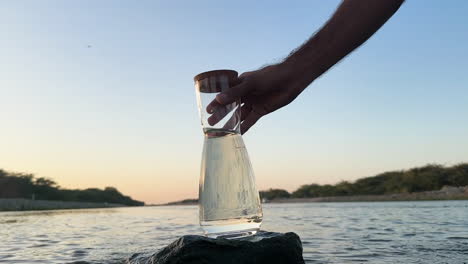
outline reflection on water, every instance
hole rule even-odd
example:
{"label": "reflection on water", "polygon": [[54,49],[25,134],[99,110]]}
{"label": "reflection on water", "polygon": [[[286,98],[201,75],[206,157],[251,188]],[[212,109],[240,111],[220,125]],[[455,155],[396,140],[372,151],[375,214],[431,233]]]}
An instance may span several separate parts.
{"label": "reflection on water", "polygon": [[[440,201],[434,202],[332,203],[308,204],[269,204],[264,206],[264,222],[263,229],[281,232],[294,231],[302,237],[305,257],[307,263],[450,263],[466,263],[468,258],[468,201]],[[134,253],[141,252],[153,252],[185,234],[202,234],[198,224],[198,209],[193,206],[169,207],[122,208],[23,212],[0,212],[0,263],[68,263],[76,261],[86,261],[90,263],[120,263]]]}

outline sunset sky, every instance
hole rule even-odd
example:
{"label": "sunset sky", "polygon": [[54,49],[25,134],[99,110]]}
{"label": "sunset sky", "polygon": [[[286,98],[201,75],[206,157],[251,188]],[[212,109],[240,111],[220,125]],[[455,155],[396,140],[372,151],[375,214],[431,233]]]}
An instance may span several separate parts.
{"label": "sunset sky", "polygon": [[[10,171],[32,173],[41,177],[50,177],[66,188],[80,188],[114,186],[124,193],[149,204],[197,197],[203,136],[197,112],[193,76],[200,72],[222,68],[246,71],[277,62],[302,43],[328,19],[341,1],[136,1],[0,1],[0,168]],[[372,39],[314,83],[292,104],[260,120],[244,137],[255,172],[258,189],[282,188],[292,191],[304,183],[331,183],[373,175],[388,170],[397,170],[433,163],[449,165],[468,161],[468,1],[414,1],[410,0]]]}

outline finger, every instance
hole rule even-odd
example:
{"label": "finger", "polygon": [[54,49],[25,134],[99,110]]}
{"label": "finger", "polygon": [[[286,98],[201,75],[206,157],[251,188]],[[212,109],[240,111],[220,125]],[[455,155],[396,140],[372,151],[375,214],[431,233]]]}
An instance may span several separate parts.
{"label": "finger", "polygon": [[252,110],[242,123],[241,126],[241,134],[245,134],[262,116],[262,115]]}
{"label": "finger", "polygon": [[215,98],[214,100],[209,103],[206,108],[207,113],[208,113],[212,114],[215,110],[217,107],[221,106],[216,100]]}
{"label": "finger", "polygon": [[240,114],[239,110],[236,110],[225,124],[224,123],[223,129],[231,130],[235,130],[240,123]]}
{"label": "finger", "polygon": [[224,105],[231,103],[232,103],[245,95],[250,91],[252,87],[247,84],[249,83],[244,81],[237,85],[221,93],[220,93],[216,96],[216,100],[219,104]]}
{"label": "finger", "polygon": [[229,113],[235,108],[236,104],[230,104],[225,106],[221,105],[217,106],[214,110],[214,112],[208,119],[208,124],[212,126],[216,124],[220,121]]}
{"label": "finger", "polygon": [[241,122],[245,120],[245,119],[251,111],[252,109],[251,105],[247,104],[244,104],[241,109],[241,119],[240,117]]}
{"label": "finger", "polygon": [[251,110],[251,106],[246,104],[245,104],[239,109],[241,110],[236,110],[231,117],[226,123],[223,127],[225,129],[231,129],[235,130],[245,118]]}

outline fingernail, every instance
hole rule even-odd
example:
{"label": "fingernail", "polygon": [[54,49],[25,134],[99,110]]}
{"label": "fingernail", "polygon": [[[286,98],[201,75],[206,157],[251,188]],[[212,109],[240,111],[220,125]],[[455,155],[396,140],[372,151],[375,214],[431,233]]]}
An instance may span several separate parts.
{"label": "fingernail", "polygon": [[216,123],[214,122],[213,117],[212,119],[211,117],[207,119],[209,125],[212,126]]}
{"label": "fingernail", "polygon": [[208,113],[211,114],[213,113],[213,108],[212,107],[208,107],[207,110]]}

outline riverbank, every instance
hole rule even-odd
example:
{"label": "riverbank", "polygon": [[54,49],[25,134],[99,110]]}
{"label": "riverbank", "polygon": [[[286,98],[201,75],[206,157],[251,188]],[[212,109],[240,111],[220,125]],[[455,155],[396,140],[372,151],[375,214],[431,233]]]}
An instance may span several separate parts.
{"label": "riverbank", "polygon": [[[362,202],[395,201],[422,201],[445,200],[468,200],[468,186],[462,187],[445,186],[441,190],[409,193],[405,193],[382,195],[364,195],[342,196],[321,197],[309,198],[288,198],[267,200],[263,199],[262,203],[305,203],[328,202]],[[165,204],[161,204],[161,206],[182,205],[198,205],[198,199],[187,199],[180,201],[172,202]]]}
{"label": "riverbank", "polygon": [[0,211],[15,211],[38,210],[44,210],[67,209],[73,209],[96,208],[123,207],[127,206],[122,204],[108,203],[102,203],[80,202],[51,201],[49,200],[34,200],[18,198],[16,199],[0,199]]}
{"label": "riverbank", "polygon": [[324,197],[308,198],[298,198],[276,199],[268,201],[263,201],[266,203],[296,203],[319,202],[360,202],[383,201],[420,201],[443,200],[468,200],[468,186],[462,187],[445,186],[445,187],[437,191],[432,191],[408,193],[404,193],[384,195],[367,195],[345,196]]}

